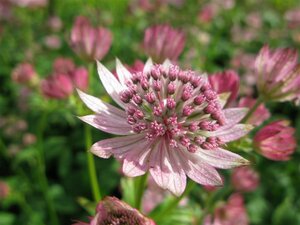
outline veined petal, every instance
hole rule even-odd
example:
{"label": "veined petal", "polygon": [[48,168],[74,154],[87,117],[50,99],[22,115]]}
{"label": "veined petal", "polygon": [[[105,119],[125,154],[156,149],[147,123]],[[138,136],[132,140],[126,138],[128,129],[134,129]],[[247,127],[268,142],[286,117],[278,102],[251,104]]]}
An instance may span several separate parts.
{"label": "veined petal", "polygon": [[145,72],[145,74],[149,72],[150,72],[151,69],[153,65],[153,62],[151,58],[148,58],[148,59],[145,64],[143,71],[144,74]]}
{"label": "veined petal", "polygon": [[125,87],[126,87],[126,81],[130,79],[132,75],[131,74],[125,67],[117,57],[116,62],[116,69],[118,76],[119,79],[121,84]]}
{"label": "veined petal", "polygon": [[119,95],[124,88],[119,81],[115,78],[113,74],[108,70],[98,61],[97,62],[97,68],[100,79],[103,85],[107,92],[114,100],[117,104],[123,108],[125,108],[125,104],[120,100]]}
{"label": "veined petal", "polygon": [[183,170],[178,163],[180,162],[174,158],[176,153],[170,151],[164,140],[162,140],[158,143],[157,143],[153,150],[151,159],[150,160],[150,173],[157,184],[161,187],[170,191],[177,196],[180,196],[183,192],[185,188],[186,184],[186,178],[185,174]]}
{"label": "veined petal", "polygon": [[250,132],[253,128],[253,126],[248,124],[238,124],[231,127],[229,127],[226,129],[220,129],[216,131],[212,132],[209,132],[209,136],[216,136],[220,138],[224,143],[236,140],[244,136]]}
{"label": "veined petal", "polygon": [[98,98],[95,97],[87,94],[77,89],[77,91],[81,99],[86,105],[89,108],[93,111],[99,114],[104,113],[110,115],[114,115],[120,117],[120,119],[126,119],[126,113],[122,110],[121,110],[116,107],[104,102]]}
{"label": "veined petal", "polygon": [[126,135],[133,134],[133,132],[130,126],[122,121],[120,121],[116,120],[111,117],[107,116],[99,115],[95,114],[97,115],[90,115],[79,117],[78,118],[96,128],[108,133],[120,135]]}
{"label": "veined petal", "polygon": [[140,134],[136,135],[131,135],[123,137],[119,137],[107,139],[97,142],[91,147],[91,152],[96,155],[102,158],[107,158],[111,156],[113,154],[117,157],[121,157],[122,155],[123,154],[135,148],[145,141],[145,134]]}
{"label": "veined petal", "polygon": [[122,170],[125,175],[130,177],[134,177],[143,175],[148,169],[148,157],[151,150],[151,147],[149,143],[145,142],[135,148],[131,150],[126,153],[125,152],[122,168]]}
{"label": "veined petal", "polygon": [[184,149],[177,150],[180,154],[180,160],[185,172],[191,179],[200,184],[204,185],[215,186],[219,186],[223,184],[222,180],[215,168],[205,162],[199,157],[194,153],[190,153],[188,152]]}
{"label": "veined petal", "polygon": [[248,108],[227,108],[229,109],[224,109],[223,112],[226,119],[226,124],[219,129],[218,131],[227,129],[227,128],[231,127],[236,124],[238,123],[244,118],[248,111]]}
{"label": "veined petal", "polygon": [[209,150],[200,150],[195,153],[196,155],[209,164],[214,167],[223,169],[227,169],[235,167],[249,164],[249,161],[240,156],[239,155],[224,149],[218,148],[219,149]]}

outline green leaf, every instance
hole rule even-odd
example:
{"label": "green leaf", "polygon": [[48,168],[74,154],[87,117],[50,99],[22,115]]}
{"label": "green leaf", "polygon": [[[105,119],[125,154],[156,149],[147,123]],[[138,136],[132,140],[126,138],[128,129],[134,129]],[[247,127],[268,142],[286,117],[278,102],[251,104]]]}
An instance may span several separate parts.
{"label": "green leaf", "polygon": [[2,212],[0,214],[0,225],[12,225],[15,221],[16,218],[14,217],[16,216],[10,213]]}

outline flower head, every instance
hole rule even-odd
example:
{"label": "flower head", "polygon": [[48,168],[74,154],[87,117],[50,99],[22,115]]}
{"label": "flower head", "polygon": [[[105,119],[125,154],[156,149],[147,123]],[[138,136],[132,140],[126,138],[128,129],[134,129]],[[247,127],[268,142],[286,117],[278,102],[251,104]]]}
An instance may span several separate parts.
{"label": "flower head", "polygon": [[107,197],[98,204],[96,210],[96,214],[89,223],[78,222],[78,223],[72,225],[111,225],[109,224],[116,225],[122,225],[126,224],[131,225],[155,225],[154,221],[144,216],[137,210],[131,207],[124,202],[114,197]]}
{"label": "flower head", "polygon": [[247,225],[249,224],[247,212],[245,207],[244,204],[243,196],[240,194],[236,193],[231,195],[227,202],[227,203],[220,207],[216,208],[214,213],[213,220],[210,215],[206,217],[204,221],[204,225]]}
{"label": "flower head", "polygon": [[[261,125],[264,121],[270,118],[270,113],[263,103],[262,102],[252,114],[251,117],[246,121],[250,124],[256,125],[257,126]],[[257,100],[254,99],[250,97],[244,97],[240,99],[238,106],[241,107],[245,107],[252,108],[255,104]]]}
{"label": "flower head", "polygon": [[296,140],[294,136],[295,130],[294,128],[289,126],[289,121],[284,120],[280,120],[271,123],[267,125],[257,132],[254,138],[254,145],[257,151],[264,156],[269,159],[278,161],[282,161],[289,160],[291,155],[295,150],[297,145]]}
{"label": "flower head", "polygon": [[240,81],[238,74],[232,70],[227,70],[227,71],[216,73],[209,76],[209,81],[213,88],[218,94],[225,93],[230,93],[229,98],[227,103],[229,104],[230,103],[236,99],[238,93]]}
{"label": "flower head", "polygon": [[79,95],[88,107],[97,114],[79,117],[85,122],[103,131],[123,136],[100,141],[94,144],[91,149],[94,154],[103,158],[107,158],[113,155],[124,163],[122,169],[125,175],[132,177],[143,175],[149,170],[156,183],[161,187],[168,190],[177,195],[183,194],[186,184],[186,175],[198,183],[205,185],[221,185],[222,181],[215,168],[230,168],[246,164],[249,162],[236,154],[222,148],[223,144],[238,139],[248,133],[252,126],[237,123],[245,116],[247,109],[241,108],[233,108],[223,109],[225,102],[221,100],[208,82],[207,77],[192,71],[185,71],[167,61],[162,65],[153,65],[150,59],[146,64],[143,71],[131,74],[117,59],[118,81],[102,64],[98,63],[98,73],[105,88],[110,95],[123,110],[108,104],[94,97],[79,91]]}
{"label": "flower head", "polygon": [[29,84],[34,81],[37,77],[37,74],[33,66],[29,63],[21,63],[13,70],[12,74],[12,78],[16,83],[25,84]]}
{"label": "flower head", "polygon": [[150,27],[145,30],[143,46],[146,54],[154,59],[154,61],[158,63],[162,63],[165,59],[169,59],[173,61],[177,59],[183,50],[185,43],[185,36],[183,32],[172,27],[168,25],[156,25],[151,27]]}
{"label": "flower head", "polygon": [[0,200],[5,198],[9,195],[10,191],[10,187],[9,186],[6,182],[2,181],[0,181]]}
{"label": "flower head", "polygon": [[255,61],[255,65],[257,76],[257,87],[261,95],[267,100],[282,101],[295,100],[298,102],[300,99],[300,91],[299,87],[300,83],[300,67],[298,63],[298,55],[296,51],[292,49],[275,49],[274,51],[270,50],[268,46],[264,46],[261,50]]}
{"label": "flower head", "polygon": [[258,173],[249,166],[247,166],[243,167],[235,168],[233,171],[231,179],[232,183],[233,186],[235,190],[240,191],[246,192],[250,192],[255,190],[259,184],[259,177]]}
{"label": "flower head", "polygon": [[111,32],[107,29],[103,27],[93,27],[90,23],[87,18],[80,16],[76,18],[75,23],[72,28],[70,38],[70,42],[71,46],[76,53],[81,57],[86,60],[92,61],[96,59],[101,60],[107,53],[110,48],[112,40],[112,36]]}

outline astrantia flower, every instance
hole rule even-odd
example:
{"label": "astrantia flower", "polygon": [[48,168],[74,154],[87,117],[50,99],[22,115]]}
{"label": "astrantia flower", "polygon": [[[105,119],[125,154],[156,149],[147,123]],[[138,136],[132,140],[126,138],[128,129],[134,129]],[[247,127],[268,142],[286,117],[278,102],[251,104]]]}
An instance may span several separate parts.
{"label": "astrantia flower", "polygon": [[156,25],[151,27],[150,27],[145,30],[143,46],[146,54],[154,59],[154,61],[158,63],[162,63],[165,59],[176,60],[182,52],[185,45],[185,36],[183,32],[172,27],[168,25]]}
{"label": "astrantia flower", "polygon": [[70,38],[70,42],[71,46],[76,53],[81,57],[86,60],[101,60],[107,53],[110,48],[112,40],[112,36],[111,32],[107,29],[103,27],[93,27],[88,20],[88,19],[82,16],[77,17],[73,27],[72,28]]}
{"label": "astrantia flower", "polygon": [[298,102],[300,99],[300,67],[298,63],[298,55],[296,50],[285,48],[287,49],[275,49],[274,51],[270,50],[268,46],[264,46],[261,50],[259,54],[256,59],[255,66],[257,74],[257,87],[261,95],[265,100],[282,101],[295,100]]}
{"label": "astrantia flower", "polygon": [[107,197],[98,204],[96,210],[96,214],[89,223],[79,222],[72,225],[128,225],[155,225],[154,221],[144,216],[137,210],[131,207],[124,202],[114,197]]}
{"label": "astrantia flower", "polygon": [[192,71],[183,71],[178,67],[166,62],[162,65],[153,65],[149,59],[142,72],[132,74],[117,60],[118,81],[102,64],[98,63],[98,72],[101,80],[106,90],[122,110],[106,103],[99,99],[79,91],[79,95],[88,107],[97,114],[80,117],[85,122],[103,131],[123,136],[100,141],[94,144],[91,149],[94,154],[105,159],[112,155],[123,162],[123,174],[132,177],[143,175],[149,170],[156,183],[161,187],[169,190],[176,195],[182,194],[186,185],[186,176],[203,185],[221,185],[222,181],[215,168],[231,168],[249,163],[248,161],[236,154],[221,148],[225,143],[238,139],[249,132],[251,126],[237,123],[245,116],[247,109],[241,108],[233,108],[223,109],[225,101],[221,100],[208,82],[207,77]]}
{"label": "astrantia flower", "polygon": [[12,78],[16,83],[25,84],[29,84],[35,80],[36,78],[37,80],[37,74],[33,66],[29,63],[20,63],[12,72]]}
{"label": "astrantia flower", "polygon": [[289,121],[283,120],[279,120],[281,121],[276,121],[271,123],[267,125],[257,132],[254,138],[254,145],[257,151],[267,158],[272,160],[281,161],[289,160],[291,155],[296,149],[297,144],[294,136],[295,130],[293,127],[289,126]]}

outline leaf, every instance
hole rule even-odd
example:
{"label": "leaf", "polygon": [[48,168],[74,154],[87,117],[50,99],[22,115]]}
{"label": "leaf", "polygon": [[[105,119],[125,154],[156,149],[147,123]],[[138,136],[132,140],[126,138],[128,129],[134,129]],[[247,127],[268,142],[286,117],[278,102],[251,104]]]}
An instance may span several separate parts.
{"label": "leaf", "polygon": [[2,212],[0,212],[0,225],[12,225],[15,221],[16,218],[14,217],[16,216],[10,213]]}

